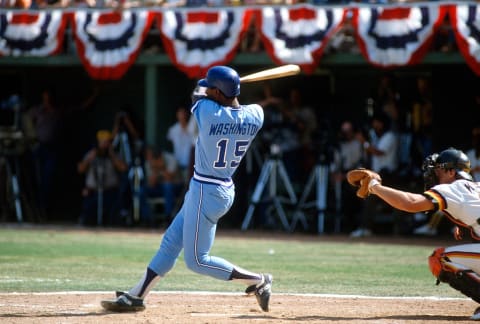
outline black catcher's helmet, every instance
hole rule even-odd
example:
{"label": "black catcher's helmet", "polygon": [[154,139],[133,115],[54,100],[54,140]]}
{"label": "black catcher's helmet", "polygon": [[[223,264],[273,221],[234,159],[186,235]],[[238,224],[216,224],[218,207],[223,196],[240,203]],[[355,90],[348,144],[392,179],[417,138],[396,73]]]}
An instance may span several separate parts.
{"label": "black catcher's helmet", "polygon": [[473,179],[470,173],[470,161],[466,154],[461,151],[454,148],[449,148],[437,154],[432,154],[425,159],[422,166],[425,189],[426,190],[439,183],[434,171],[435,168],[440,168],[448,170],[453,169],[456,171],[457,179],[463,179],[473,181]]}
{"label": "black catcher's helmet", "polygon": [[473,181],[473,179],[470,173],[470,163],[469,159],[466,154],[459,150],[452,148],[448,148],[439,154],[436,160],[436,167],[446,169],[452,169],[456,170],[457,177],[468,180]]}

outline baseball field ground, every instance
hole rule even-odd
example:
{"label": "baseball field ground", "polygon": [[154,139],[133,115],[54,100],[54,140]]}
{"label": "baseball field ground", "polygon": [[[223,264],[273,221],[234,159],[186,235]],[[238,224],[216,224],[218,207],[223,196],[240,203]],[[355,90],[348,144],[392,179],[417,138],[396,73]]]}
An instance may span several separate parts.
{"label": "baseball field ground", "polygon": [[381,236],[354,240],[342,235],[289,234],[280,232],[234,231],[219,231],[211,254],[224,257],[236,264],[255,271],[272,273],[274,278],[270,312],[265,313],[260,310],[254,297],[245,296],[243,285],[220,281],[195,274],[186,269],[181,256],[172,272],[160,281],[146,300],[147,309],[143,312],[115,314],[101,310],[100,300],[113,298],[114,290],[127,290],[137,282],[160,242],[164,230],[108,229],[1,224],[0,229],[0,323],[7,323],[278,323],[467,323],[477,304],[444,284],[435,285],[435,280],[428,270],[427,257],[435,247],[454,245],[454,241],[448,237],[426,238]]}

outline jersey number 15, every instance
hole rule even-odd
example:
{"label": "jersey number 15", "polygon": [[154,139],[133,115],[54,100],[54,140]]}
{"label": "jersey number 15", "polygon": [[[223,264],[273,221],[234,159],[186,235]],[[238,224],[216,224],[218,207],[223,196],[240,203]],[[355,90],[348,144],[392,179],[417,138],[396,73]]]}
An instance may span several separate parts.
{"label": "jersey number 15", "polygon": [[240,162],[247,150],[249,144],[249,140],[239,140],[235,141],[235,144],[233,148],[233,157],[234,157],[231,161],[227,161],[227,152],[230,146],[228,145],[230,140],[228,139],[221,139],[217,144],[217,158],[214,164],[214,168],[224,168],[228,166],[232,168],[236,168],[240,163]]}

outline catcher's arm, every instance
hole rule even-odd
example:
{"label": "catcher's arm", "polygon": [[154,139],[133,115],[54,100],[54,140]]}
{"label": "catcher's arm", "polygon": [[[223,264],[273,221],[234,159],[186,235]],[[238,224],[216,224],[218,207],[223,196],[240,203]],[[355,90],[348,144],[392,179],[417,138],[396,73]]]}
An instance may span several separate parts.
{"label": "catcher's arm", "polygon": [[369,187],[369,192],[376,195],[383,200],[388,204],[393,207],[400,210],[411,213],[421,212],[431,210],[433,210],[435,207],[432,201],[420,194],[403,191],[388,187],[379,183]]}

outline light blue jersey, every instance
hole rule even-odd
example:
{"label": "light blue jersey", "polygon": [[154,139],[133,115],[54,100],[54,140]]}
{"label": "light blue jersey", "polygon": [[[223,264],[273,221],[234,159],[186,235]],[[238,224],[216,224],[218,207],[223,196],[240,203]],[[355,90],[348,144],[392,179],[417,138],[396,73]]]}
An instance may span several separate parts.
{"label": "light blue jersey", "polygon": [[193,115],[197,122],[198,126],[199,132],[195,149],[195,179],[214,183],[227,185],[231,182],[231,178],[241,161],[254,138],[260,129],[263,123],[264,116],[262,108],[258,104],[244,105],[237,108],[231,107],[225,107],[209,99],[203,99],[196,102],[191,109]]}
{"label": "light blue jersey", "polygon": [[228,280],[231,276],[234,265],[225,259],[208,255],[213,244],[218,220],[229,211],[234,201],[235,193],[235,187],[232,181],[232,177],[251,143],[262,126],[264,117],[263,109],[258,104],[244,105],[236,108],[223,106],[212,100],[205,98],[196,102],[191,109],[193,115],[196,120],[199,132],[195,148],[195,172],[189,184],[189,188],[182,207],[165,233],[160,248],[149,264],[149,268],[162,277],[172,268],[183,247],[185,263],[190,270],[222,280]]}

